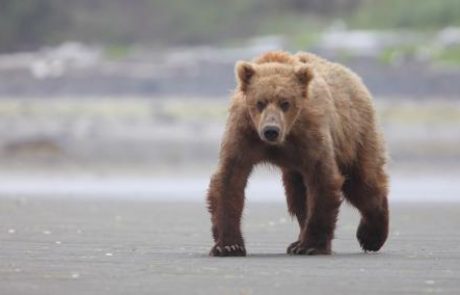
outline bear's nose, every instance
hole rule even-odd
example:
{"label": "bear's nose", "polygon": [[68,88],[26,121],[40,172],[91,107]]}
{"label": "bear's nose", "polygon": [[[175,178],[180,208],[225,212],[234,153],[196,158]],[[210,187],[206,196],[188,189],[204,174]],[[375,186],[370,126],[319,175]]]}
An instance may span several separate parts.
{"label": "bear's nose", "polygon": [[271,142],[276,141],[279,136],[280,130],[278,127],[274,126],[268,126],[263,129],[263,134],[266,140],[267,140]]}

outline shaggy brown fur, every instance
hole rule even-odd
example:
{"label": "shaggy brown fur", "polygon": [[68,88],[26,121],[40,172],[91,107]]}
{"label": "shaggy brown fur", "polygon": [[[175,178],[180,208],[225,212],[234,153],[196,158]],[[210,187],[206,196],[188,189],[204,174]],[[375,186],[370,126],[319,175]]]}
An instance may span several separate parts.
{"label": "shaggy brown fur", "polygon": [[215,244],[209,254],[215,256],[245,256],[246,251],[240,227],[242,213],[244,205],[244,191],[253,166],[262,162],[268,162],[281,168],[289,212],[296,217],[300,226],[299,238],[286,249],[289,254],[329,254],[339,208],[343,196],[360,211],[362,217],[357,232],[357,237],[362,248],[367,251],[377,251],[383,246],[388,234],[388,178],[385,170],[386,156],[382,137],[376,122],[371,96],[359,77],[343,66],[330,62],[310,53],[300,53],[293,55],[283,52],[269,52],[251,62],[239,62],[236,66],[238,85],[231,103],[227,125],[221,149],[219,167],[211,180],[208,195],[209,210],[212,216],[212,231]]}

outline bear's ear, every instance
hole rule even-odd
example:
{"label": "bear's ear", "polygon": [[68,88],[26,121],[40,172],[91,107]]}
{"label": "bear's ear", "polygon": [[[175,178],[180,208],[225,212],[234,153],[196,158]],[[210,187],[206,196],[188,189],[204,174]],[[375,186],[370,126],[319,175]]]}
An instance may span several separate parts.
{"label": "bear's ear", "polygon": [[243,61],[239,61],[236,65],[235,69],[238,82],[238,85],[241,91],[245,92],[248,86],[251,79],[255,73],[254,65],[248,62]]}
{"label": "bear's ear", "polygon": [[300,65],[295,68],[295,74],[297,78],[300,83],[306,86],[311,80],[313,77],[313,73],[309,66],[304,65]]}

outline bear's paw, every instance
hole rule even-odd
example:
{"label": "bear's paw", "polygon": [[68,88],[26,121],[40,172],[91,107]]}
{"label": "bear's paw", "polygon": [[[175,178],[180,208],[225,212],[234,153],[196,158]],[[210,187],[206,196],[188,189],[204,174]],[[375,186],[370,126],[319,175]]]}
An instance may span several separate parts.
{"label": "bear's paw", "polygon": [[221,257],[242,256],[246,256],[246,251],[244,246],[240,244],[224,245],[220,243],[216,243],[211,250],[209,254],[210,256]]}

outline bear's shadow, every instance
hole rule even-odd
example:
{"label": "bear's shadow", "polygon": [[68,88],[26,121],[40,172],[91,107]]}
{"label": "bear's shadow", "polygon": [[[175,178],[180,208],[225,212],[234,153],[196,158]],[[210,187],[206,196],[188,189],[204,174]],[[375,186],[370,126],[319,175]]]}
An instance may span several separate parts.
{"label": "bear's shadow", "polygon": [[337,253],[333,253],[332,255],[291,255],[284,253],[251,253],[244,257],[211,257],[205,254],[200,254],[199,257],[204,257],[216,259],[233,259],[237,258],[242,259],[295,259],[345,259],[349,258],[358,259],[362,259],[376,257],[387,257],[392,255],[390,253],[380,252],[341,252]]}

